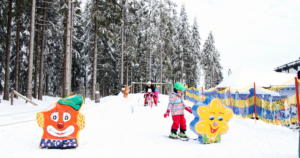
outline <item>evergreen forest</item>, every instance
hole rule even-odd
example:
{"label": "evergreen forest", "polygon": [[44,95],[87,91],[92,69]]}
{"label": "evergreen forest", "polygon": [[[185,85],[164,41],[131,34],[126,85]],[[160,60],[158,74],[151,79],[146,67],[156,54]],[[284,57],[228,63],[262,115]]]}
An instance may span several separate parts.
{"label": "evergreen forest", "polygon": [[141,82],[170,83],[181,82],[189,87],[198,87],[201,78],[206,89],[212,88],[220,83],[223,79],[220,53],[215,46],[214,36],[212,32],[202,40],[200,36],[199,27],[206,24],[198,22],[194,16],[193,24],[189,24],[189,19],[184,5],[179,6],[171,0],[89,0],[85,1],[77,0],[2,0],[0,7],[0,92],[4,92],[3,99],[8,101],[11,88],[28,98],[37,98],[41,100],[43,95],[65,97],[69,94],[74,93],[82,94],[84,86],[86,95],[94,100],[95,92],[100,91],[101,96],[108,96],[111,89],[117,89],[118,85],[130,85],[134,82]]}

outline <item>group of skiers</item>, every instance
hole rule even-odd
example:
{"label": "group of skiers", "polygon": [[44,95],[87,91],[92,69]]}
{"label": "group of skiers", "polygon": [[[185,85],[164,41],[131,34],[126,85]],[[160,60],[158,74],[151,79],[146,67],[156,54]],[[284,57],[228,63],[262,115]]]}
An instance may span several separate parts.
{"label": "group of skiers", "polygon": [[[184,86],[182,83],[178,82],[176,83],[175,83],[173,88],[173,92],[170,93],[169,97],[169,101],[166,113],[163,115],[166,119],[171,113],[172,117],[173,123],[171,127],[171,133],[168,138],[177,139],[179,138],[183,140],[188,140],[188,138],[186,134],[185,135],[186,129],[186,120],[184,116],[184,110],[186,110],[192,114],[192,110],[184,103],[183,98]],[[150,81],[146,84],[145,90],[146,94],[144,95],[145,99],[144,106],[147,106],[147,97],[149,97],[149,95],[145,95],[151,93],[154,101],[156,107],[157,103],[158,93],[156,94],[150,92],[155,92],[155,88],[154,85],[152,85]],[[180,131],[177,135],[177,130],[179,129],[180,126]]]}

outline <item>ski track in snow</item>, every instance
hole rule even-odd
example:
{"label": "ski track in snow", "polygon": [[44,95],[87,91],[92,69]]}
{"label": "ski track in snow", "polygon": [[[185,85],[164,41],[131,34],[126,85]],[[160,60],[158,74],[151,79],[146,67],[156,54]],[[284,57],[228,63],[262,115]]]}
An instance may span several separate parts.
{"label": "ski track in snow", "polygon": [[[298,157],[298,132],[294,132],[290,129],[264,123],[258,120],[256,121],[248,119],[244,120],[238,119],[233,117],[229,122],[229,132],[221,136],[221,143],[204,145],[194,140],[184,141],[165,138],[164,135],[169,135],[172,123],[172,117],[164,118],[163,115],[166,111],[168,102],[168,95],[160,95],[161,103],[151,108],[143,106],[143,94],[129,94],[127,99],[120,96],[111,96],[102,98],[100,103],[96,104],[88,99],[82,108],[81,113],[85,115],[86,125],[84,129],[79,132],[79,147],[75,149],[59,150],[61,149],[40,149],[38,146],[42,136],[43,130],[39,127],[35,121],[8,126],[4,126],[0,127],[0,157],[7,158],[26,157],[30,158],[37,157],[97,157],[113,157],[111,158],[120,157],[137,158],[144,157],[148,158],[161,157],[165,157],[180,158],[184,157],[193,158],[216,158],[228,157],[235,158],[294,158]],[[21,99],[16,100],[14,106],[10,106],[10,102],[2,100],[0,104],[0,116],[4,115],[37,110],[36,112],[32,112],[21,114],[0,117],[0,125],[35,119],[37,113],[60,99],[48,97],[43,101],[34,100],[34,102],[38,102],[39,106],[33,106],[29,104],[25,104]],[[187,135],[191,138],[198,137],[190,129],[189,123],[194,119],[193,115],[185,111],[185,115],[187,122]]]}

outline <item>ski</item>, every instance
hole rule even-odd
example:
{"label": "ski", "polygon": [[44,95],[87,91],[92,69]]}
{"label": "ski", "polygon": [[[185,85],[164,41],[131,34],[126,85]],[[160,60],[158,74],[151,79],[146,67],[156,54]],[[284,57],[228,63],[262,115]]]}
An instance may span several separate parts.
{"label": "ski", "polygon": [[188,141],[189,139],[190,138],[185,138],[177,137],[181,140],[184,141]]}
{"label": "ski", "polygon": [[179,138],[178,137],[176,138],[171,137],[166,135],[164,135],[164,137],[175,140]]}
{"label": "ski", "polygon": [[175,140],[188,141],[190,139],[188,138],[181,138],[179,137],[175,138],[168,136],[164,135],[164,137]]}
{"label": "ski", "polygon": [[293,131],[299,131],[300,129],[300,127],[295,127],[297,128],[293,128]]}

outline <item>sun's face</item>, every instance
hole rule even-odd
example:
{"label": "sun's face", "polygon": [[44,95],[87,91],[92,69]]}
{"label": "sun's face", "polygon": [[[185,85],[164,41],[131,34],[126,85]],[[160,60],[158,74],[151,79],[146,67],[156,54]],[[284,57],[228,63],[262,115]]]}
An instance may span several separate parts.
{"label": "sun's face", "polygon": [[232,110],[223,106],[219,99],[212,99],[208,105],[206,106],[199,106],[197,110],[197,113],[200,117],[198,124],[197,122],[194,128],[196,132],[202,135],[206,135],[210,140],[213,140],[220,134],[226,133],[229,129],[228,125],[228,121],[232,118],[233,114]]}

